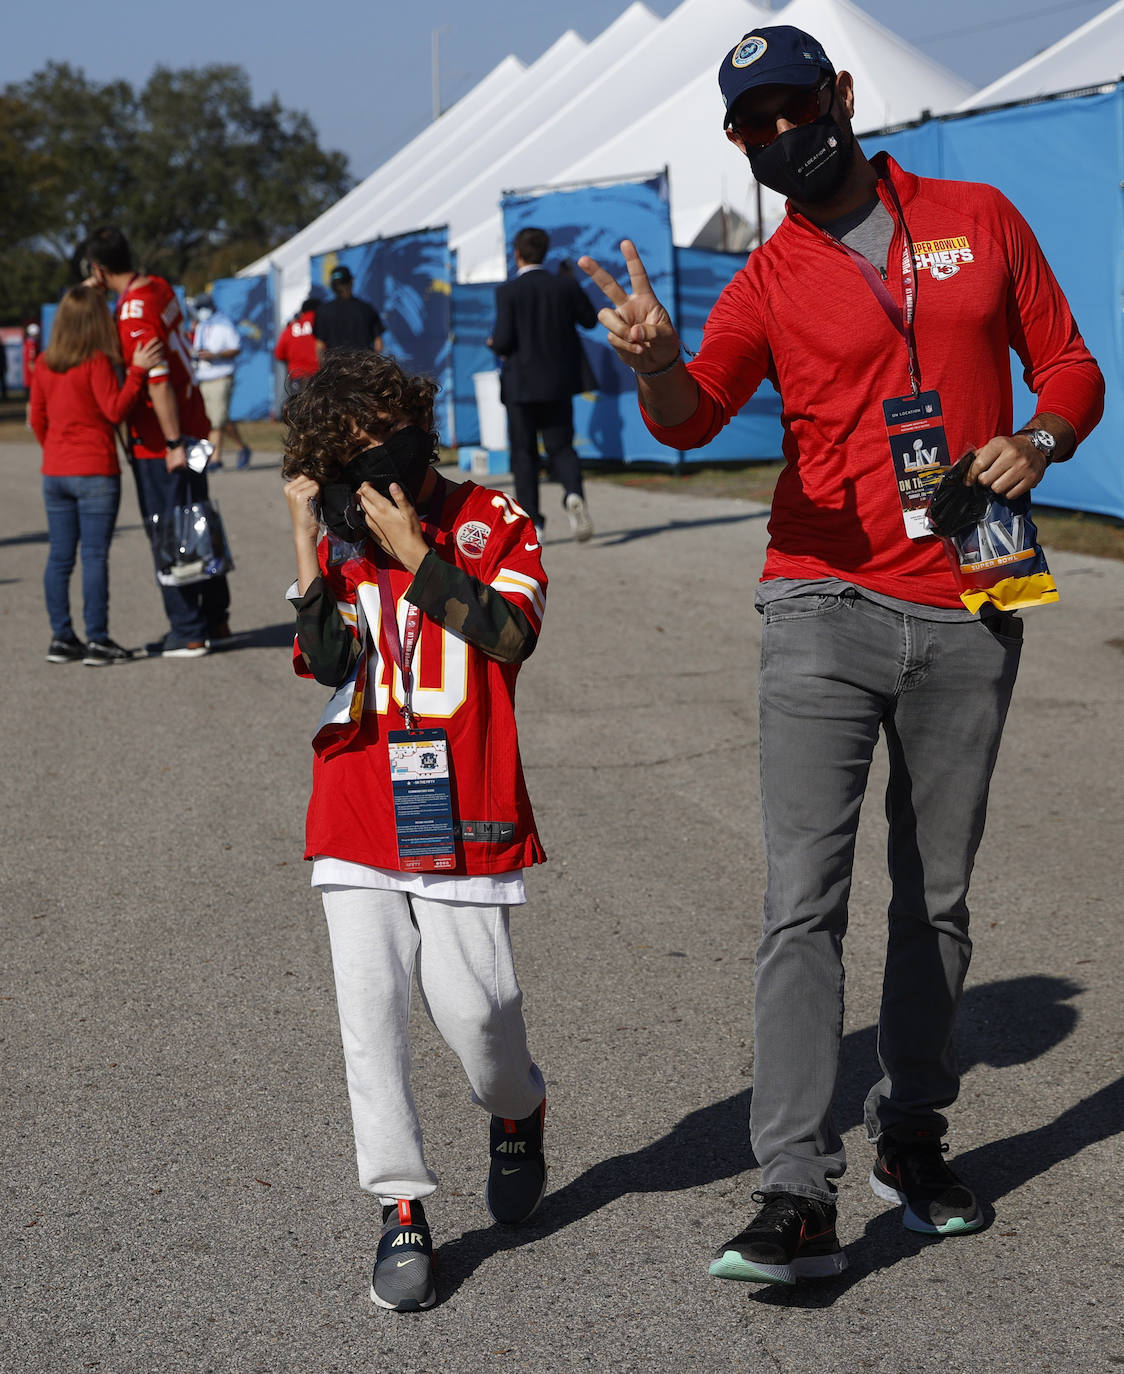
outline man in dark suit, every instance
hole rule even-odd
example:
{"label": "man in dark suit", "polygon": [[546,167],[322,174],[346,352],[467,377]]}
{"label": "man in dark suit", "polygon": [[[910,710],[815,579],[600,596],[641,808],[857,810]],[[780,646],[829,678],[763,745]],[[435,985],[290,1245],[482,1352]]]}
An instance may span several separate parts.
{"label": "man in dark suit", "polygon": [[489,345],[503,361],[501,396],[507,412],[510,453],[516,499],[541,532],[545,522],[539,507],[539,438],[540,432],[552,478],[562,484],[564,505],[575,540],[588,540],[594,532],[584,497],[580,465],[573,446],[572,396],[590,387],[589,370],[574,326],[593,328],[597,322],[596,309],[572,276],[549,272],[542,267],[550,241],[545,230],[529,227],[518,232],[512,244],[518,275],[496,289],[496,320]]}

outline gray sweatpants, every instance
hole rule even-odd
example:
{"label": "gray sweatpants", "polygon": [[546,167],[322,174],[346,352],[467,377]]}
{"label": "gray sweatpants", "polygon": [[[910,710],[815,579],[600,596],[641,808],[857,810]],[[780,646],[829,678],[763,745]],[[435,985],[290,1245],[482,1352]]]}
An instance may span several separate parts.
{"label": "gray sweatpants", "polygon": [[757,954],[751,1139],[765,1191],[785,1191],[830,1201],[845,1167],[845,1152],[831,1115],[842,1029],[844,976],[842,955],[856,833],[869,767],[880,731],[884,732],[891,766],[885,806],[889,822],[888,862],[892,889],[877,1048],[882,1075],[865,1100],[865,1120],[870,1140],[892,1126],[946,1131],[942,1112],[960,1090],[951,1035],[971,952],[966,892],[984,827],[988,790],[1018,666],[1022,626],[1016,618],[946,622],[914,618],[848,593],[799,595],[766,605],[760,677],[760,764],[767,877],[762,938]]}
{"label": "gray sweatpants", "polygon": [[[410,1084],[411,1054],[407,1028],[414,970],[427,1014],[466,1070],[474,1101],[491,1114],[519,1120],[531,1114],[546,1095],[543,1078],[528,1051],[520,990],[514,973],[507,906],[478,906],[368,888],[324,887],[321,891],[328,924],[361,1187],[385,1200],[423,1198],[435,1190],[438,1178],[425,1163],[420,1127]],[[481,1160],[487,1161],[487,1130],[481,1134]]]}

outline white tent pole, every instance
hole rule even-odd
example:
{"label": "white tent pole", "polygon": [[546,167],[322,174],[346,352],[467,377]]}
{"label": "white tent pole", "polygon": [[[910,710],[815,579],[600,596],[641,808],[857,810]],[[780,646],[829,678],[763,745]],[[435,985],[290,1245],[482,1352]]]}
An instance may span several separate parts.
{"label": "white tent pole", "polygon": [[432,103],[433,121],[435,122],[439,119],[441,114],[439,52],[440,33],[444,30],[442,28],[432,29],[432,54],[431,58],[432,80]]}

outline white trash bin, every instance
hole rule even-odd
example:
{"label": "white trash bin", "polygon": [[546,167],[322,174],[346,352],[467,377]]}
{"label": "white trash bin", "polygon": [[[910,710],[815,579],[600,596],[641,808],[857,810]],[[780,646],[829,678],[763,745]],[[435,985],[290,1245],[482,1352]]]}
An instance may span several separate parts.
{"label": "white trash bin", "polygon": [[506,411],[500,400],[500,374],[496,369],[474,373],[473,378],[480,430],[480,442],[483,447],[494,452],[505,452],[509,448]]}

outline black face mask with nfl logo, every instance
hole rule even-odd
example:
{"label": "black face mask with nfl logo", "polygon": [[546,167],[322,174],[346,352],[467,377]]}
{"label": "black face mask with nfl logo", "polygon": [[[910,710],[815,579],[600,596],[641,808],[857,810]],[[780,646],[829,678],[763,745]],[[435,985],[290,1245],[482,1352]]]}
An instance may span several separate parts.
{"label": "black face mask with nfl logo", "polygon": [[785,131],[763,148],[746,150],[754,177],[761,184],[800,204],[814,205],[831,199],[843,185],[853,159],[854,133],[844,133],[830,113],[809,123]]}

